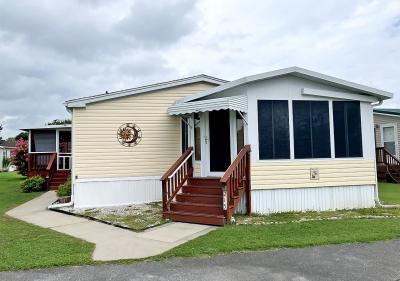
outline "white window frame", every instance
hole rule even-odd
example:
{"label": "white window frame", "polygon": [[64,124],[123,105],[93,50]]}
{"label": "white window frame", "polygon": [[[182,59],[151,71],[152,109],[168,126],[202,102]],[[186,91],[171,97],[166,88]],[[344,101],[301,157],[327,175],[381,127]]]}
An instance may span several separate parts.
{"label": "white window frame", "polygon": [[395,155],[397,158],[399,154],[398,145],[398,141],[397,124],[395,123],[385,123],[380,125],[380,132],[381,144],[383,148],[384,146],[384,139],[383,130],[384,128],[388,128],[392,127],[394,128],[394,132],[395,150]]}

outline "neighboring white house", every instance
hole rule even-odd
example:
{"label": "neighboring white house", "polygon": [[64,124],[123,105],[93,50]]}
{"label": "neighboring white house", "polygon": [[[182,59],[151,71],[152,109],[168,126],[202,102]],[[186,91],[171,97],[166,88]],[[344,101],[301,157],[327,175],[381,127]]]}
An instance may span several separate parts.
{"label": "neighboring white house", "polygon": [[374,110],[375,137],[376,147],[385,147],[390,153],[399,158],[400,154],[400,142],[399,144],[400,136],[399,138],[400,130],[400,109],[378,108]]}
{"label": "neighboring white house", "polygon": [[[343,209],[373,207],[377,198],[374,132],[373,104],[392,97],[390,93],[297,67],[293,67],[246,77],[230,82],[204,75],[115,92],[71,100],[65,102],[66,109],[72,114],[72,160],[73,200],[76,207],[91,207],[157,201],[162,199],[160,178],[171,166],[187,147],[194,146],[194,177],[221,177],[245,143],[251,146],[251,211],[257,213],[269,213],[294,211]],[[120,139],[128,131],[135,132],[131,142],[125,142]],[[242,198],[242,205],[247,198]]]}
{"label": "neighboring white house", "polygon": [[14,147],[4,146],[0,146],[0,165],[1,171],[7,171],[9,167],[10,163],[11,156],[11,152]]}

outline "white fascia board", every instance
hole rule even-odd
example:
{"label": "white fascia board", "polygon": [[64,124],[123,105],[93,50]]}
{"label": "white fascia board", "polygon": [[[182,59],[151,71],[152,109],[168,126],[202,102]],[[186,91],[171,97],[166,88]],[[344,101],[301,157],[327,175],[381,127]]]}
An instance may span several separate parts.
{"label": "white fascia board", "polygon": [[302,95],[317,96],[321,97],[332,98],[348,100],[355,100],[365,102],[373,103],[378,101],[378,98],[364,95],[350,93],[333,91],[316,89],[307,88],[303,88],[302,91]]}
{"label": "white fascia board", "polygon": [[75,107],[80,108],[84,108],[88,103],[92,103],[101,101],[123,97],[160,90],[179,86],[201,82],[211,83],[216,85],[223,84],[223,80],[215,78],[215,79],[207,77],[200,75],[202,76],[191,78],[183,79],[171,82],[166,82],[159,85],[156,84],[152,86],[145,86],[132,89],[124,90],[108,93],[87,97],[75,99],[64,102],[64,104],[67,108],[71,108]]}
{"label": "white fascia board", "polygon": [[400,118],[400,115],[391,114],[387,113],[375,112],[374,110],[373,114],[376,115],[388,116],[391,117]]}
{"label": "white fascia board", "polygon": [[202,98],[206,96],[239,86],[253,82],[261,80],[268,79],[276,77],[290,74],[298,77],[308,79],[322,83],[345,88],[350,90],[364,93],[371,96],[374,96],[381,100],[388,99],[393,97],[393,93],[388,92],[366,86],[341,79],[323,74],[298,67],[291,67],[277,70],[263,73],[255,75],[249,76],[223,84],[219,86],[206,91],[183,98],[176,102],[184,102],[191,101]]}

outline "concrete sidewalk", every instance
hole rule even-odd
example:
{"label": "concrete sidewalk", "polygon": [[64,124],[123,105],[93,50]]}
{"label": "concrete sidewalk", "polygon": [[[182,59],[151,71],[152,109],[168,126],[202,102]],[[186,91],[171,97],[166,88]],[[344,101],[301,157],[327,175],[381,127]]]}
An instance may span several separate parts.
{"label": "concrete sidewalk", "polygon": [[41,196],[25,203],[5,213],[14,218],[25,221],[29,223],[54,230],[95,244],[96,245],[93,255],[93,260],[106,261],[124,259],[132,259],[143,258],[160,254],[199,236],[203,235],[216,228],[209,226],[174,222],[150,229],[144,232],[138,233],[87,219],[48,210],[47,207],[56,200],[56,195],[54,191],[49,191]]}

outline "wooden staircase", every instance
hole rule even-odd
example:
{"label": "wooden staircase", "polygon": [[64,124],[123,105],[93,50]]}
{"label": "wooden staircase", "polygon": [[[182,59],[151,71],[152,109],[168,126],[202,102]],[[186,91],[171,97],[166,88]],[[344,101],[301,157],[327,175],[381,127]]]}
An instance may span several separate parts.
{"label": "wooden staircase", "polygon": [[163,191],[163,217],[175,221],[223,226],[226,221],[230,221],[239,203],[242,196],[246,193],[247,203],[246,208],[249,215],[251,211],[250,200],[250,146],[246,145],[239,153],[222,178],[217,178],[205,177],[203,178],[193,177],[193,167],[192,162],[193,148],[188,148],[183,154],[161,178]]}
{"label": "wooden staircase", "polygon": [[163,213],[165,217],[175,221],[188,222],[215,225],[224,225],[224,213],[222,203],[223,203],[222,192],[222,186],[219,178],[189,178],[187,183],[188,184],[182,187],[182,192],[176,195],[176,201],[172,202],[171,201],[170,210]]}
{"label": "wooden staircase", "polygon": [[67,171],[55,170],[48,184],[48,190],[58,190],[59,185],[65,183],[69,175],[71,174],[69,170]]}
{"label": "wooden staircase", "polygon": [[382,147],[378,147],[377,149],[376,147],[376,154],[377,174],[378,180],[396,183],[400,183],[400,160],[390,153],[386,148]]}

